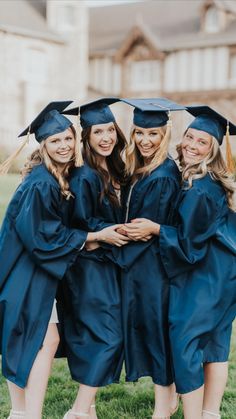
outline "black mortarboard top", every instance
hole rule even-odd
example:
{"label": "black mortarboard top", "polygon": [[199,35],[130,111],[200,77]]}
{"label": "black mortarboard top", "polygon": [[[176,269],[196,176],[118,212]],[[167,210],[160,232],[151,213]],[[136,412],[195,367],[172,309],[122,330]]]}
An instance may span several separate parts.
{"label": "black mortarboard top", "polygon": [[57,133],[63,132],[72,125],[71,121],[63,115],[61,113],[65,108],[74,101],[56,101],[48,104],[31,123],[18,137],[26,136],[29,133],[34,133],[36,139],[39,143],[48,137]]}
{"label": "black mortarboard top", "polygon": [[169,117],[169,111],[175,111],[186,110],[186,107],[178,104],[168,99],[164,98],[151,98],[127,99],[125,98],[120,100],[134,107],[134,112],[133,121],[134,125],[144,128],[149,128],[160,127],[166,125],[168,121]]}
{"label": "black mortarboard top", "polygon": [[222,144],[223,138],[226,134],[228,125],[229,129],[229,134],[236,135],[236,126],[220,114],[208,106],[204,105],[190,105],[186,107],[188,112],[196,118],[189,124],[188,128],[193,128],[202,131],[204,131],[216,138],[220,145]]}
{"label": "black mortarboard top", "polygon": [[115,122],[115,118],[112,112],[108,106],[119,101],[119,98],[109,97],[111,98],[102,98],[88,103],[65,111],[64,110],[63,114],[74,115],[80,115],[80,122],[82,129],[87,128],[93,126],[93,125],[104,124],[111,122]]}

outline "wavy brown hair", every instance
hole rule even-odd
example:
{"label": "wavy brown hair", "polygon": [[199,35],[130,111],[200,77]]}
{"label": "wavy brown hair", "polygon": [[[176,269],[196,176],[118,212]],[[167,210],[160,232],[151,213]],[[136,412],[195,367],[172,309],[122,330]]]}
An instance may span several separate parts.
{"label": "wavy brown hair", "polygon": [[106,157],[106,161],[108,170],[103,169],[98,161],[97,156],[93,149],[90,147],[89,143],[91,131],[91,127],[83,129],[81,134],[83,146],[83,155],[84,159],[88,165],[92,168],[97,171],[102,181],[103,187],[100,198],[101,200],[105,195],[112,204],[117,206],[120,205],[117,195],[114,190],[115,184],[122,186],[125,182],[125,165],[122,157],[125,147],[126,143],[126,139],[122,131],[116,122],[114,122],[114,126],[117,134],[117,141],[112,152],[110,156]]}
{"label": "wavy brown hair", "polygon": [[[236,212],[235,197],[235,193],[236,189],[235,187],[234,176],[228,172],[226,164],[222,155],[218,141],[212,136],[211,139],[211,146],[209,152],[205,158],[201,161],[194,164],[190,164],[186,165],[184,161],[181,144],[177,144],[176,148],[178,155],[178,159],[180,164],[180,168],[182,173],[182,181],[188,181],[189,185],[189,188],[191,188],[194,179],[201,179],[209,173],[212,178],[220,183],[225,190],[227,202],[230,209]],[[185,136],[187,129],[184,134]]]}
{"label": "wavy brown hair", "polygon": [[[55,177],[59,184],[62,196],[68,200],[69,198],[73,196],[69,189],[69,184],[68,179],[70,170],[76,165],[74,160],[67,163],[60,173],[58,169],[56,163],[52,160],[47,151],[45,143],[45,139],[40,143],[40,147],[34,151],[32,153],[28,158],[21,172],[23,179],[32,171],[34,167],[39,165],[43,163],[46,167],[49,172]],[[75,129],[72,125],[70,128],[72,132],[76,142],[77,142]]]}
{"label": "wavy brown hair", "polygon": [[144,160],[139,151],[135,143],[135,131],[138,127],[134,126],[131,128],[130,141],[129,145],[126,148],[126,170],[127,176],[131,177],[132,181],[141,176],[147,176],[155,169],[162,164],[168,155],[168,150],[169,144],[171,137],[171,123],[167,123],[167,125],[162,127],[158,127],[157,130],[161,137],[161,141],[160,145],[148,164],[144,166]]}

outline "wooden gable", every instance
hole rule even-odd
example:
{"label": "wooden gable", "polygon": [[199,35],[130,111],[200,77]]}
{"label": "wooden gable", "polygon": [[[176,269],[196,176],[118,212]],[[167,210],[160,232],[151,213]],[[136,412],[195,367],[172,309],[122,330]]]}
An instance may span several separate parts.
{"label": "wooden gable", "polygon": [[114,57],[115,62],[121,63],[126,60],[138,61],[140,60],[144,61],[145,60],[163,60],[165,55],[162,51],[159,50],[155,44],[155,41],[151,35],[152,34],[147,34],[145,30],[139,26],[134,26],[129,33],[117,51]]}

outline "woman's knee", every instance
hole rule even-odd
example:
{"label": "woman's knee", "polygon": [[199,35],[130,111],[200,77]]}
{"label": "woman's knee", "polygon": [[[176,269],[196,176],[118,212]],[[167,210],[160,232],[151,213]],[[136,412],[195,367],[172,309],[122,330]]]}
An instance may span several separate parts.
{"label": "woman's knee", "polygon": [[58,331],[56,324],[49,324],[47,332],[43,343],[43,347],[42,349],[49,351],[53,353],[53,352],[55,353],[58,347],[60,340],[59,334]]}

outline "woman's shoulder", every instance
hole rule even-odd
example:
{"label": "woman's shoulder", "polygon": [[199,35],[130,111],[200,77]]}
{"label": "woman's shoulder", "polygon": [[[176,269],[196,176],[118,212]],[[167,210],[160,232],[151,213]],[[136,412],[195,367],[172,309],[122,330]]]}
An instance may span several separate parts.
{"label": "woman's shoulder", "polygon": [[215,200],[218,200],[225,197],[225,191],[221,184],[216,180],[208,173],[207,175],[199,179],[194,179],[193,181],[192,188],[193,188],[200,193],[205,194],[206,194],[210,197]]}
{"label": "woman's shoulder", "polygon": [[153,172],[154,176],[158,178],[170,178],[178,182],[180,181],[180,173],[178,167],[176,163],[171,157],[167,157],[161,165],[156,168]]}
{"label": "woman's shoulder", "polygon": [[47,191],[53,191],[57,193],[61,192],[60,191],[60,187],[58,182],[54,176],[48,171],[44,164],[40,164],[40,165],[34,167],[30,173],[24,178],[22,182],[19,186],[16,192],[17,194],[26,193],[27,191],[34,190],[38,192],[40,192],[40,191],[45,195]]}
{"label": "woman's shoulder", "polygon": [[35,185],[36,184],[46,183],[49,184],[59,187],[59,185],[56,179],[48,170],[44,164],[40,164],[36,166],[34,166],[34,167],[30,173],[25,177],[22,183],[28,184],[30,183]]}
{"label": "woman's shoulder", "polygon": [[85,164],[83,166],[74,168],[71,173],[70,180],[72,183],[78,179],[85,179],[89,182],[99,182],[99,176],[96,170],[90,167],[89,165]]}
{"label": "woman's shoulder", "polygon": [[12,197],[6,212],[6,216],[12,216],[17,215],[17,212],[23,203],[28,199],[32,200],[33,198],[37,202],[45,202],[45,206],[51,201],[52,197],[56,200],[60,198],[60,191],[59,186],[56,180],[54,181],[53,177],[42,164],[34,167],[31,172],[27,175],[17,188]]}

